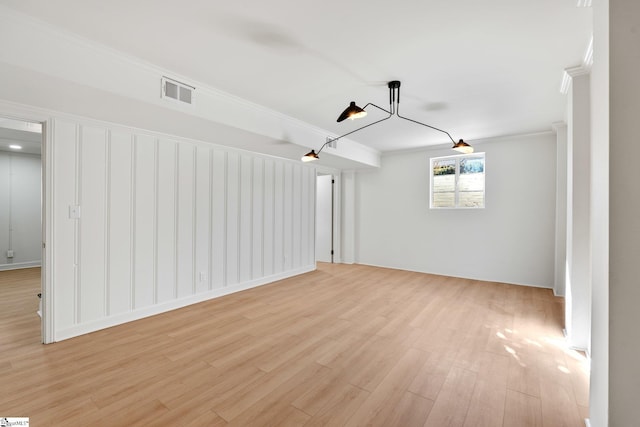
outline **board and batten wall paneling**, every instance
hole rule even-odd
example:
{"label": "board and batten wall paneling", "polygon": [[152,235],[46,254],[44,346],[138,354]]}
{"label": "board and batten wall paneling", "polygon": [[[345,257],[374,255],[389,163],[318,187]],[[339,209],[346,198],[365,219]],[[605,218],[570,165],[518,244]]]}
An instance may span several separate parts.
{"label": "board and batten wall paneling", "polygon": [[275,162],[270,161],[264,163],[264,202],[262,222],[263,224],[263,240],[262,244],[263,262],[263,274],[267,276],[274,274],[275,238],[275,225],[276,221],[275,212]]}
{"label": "board and batten wall paneling", "polygon": [[294,195],[293,190],[293,165],[287,164],[284,168],[283,187],[284,185],[284,201],[283,205],[284,213],[284,220],[283,263],[283,269],[286,270],[292,267],[293,249],[293,205],[294,207],[293,199]]}
{"label": "board and batten wall paneling", "polygon": [[79,322],[89,322],[104,317],[106,313],[106,280],[107,264],[106,260],[107,184],[107,129],[81,126],[80,131],[80,143],[78,147],[78,155],[79,161],[77,186],[79,195],[78,203],[81,208],[81,217],[79,223],[79,260],[78,264],[79,270],[79,303],[76,309]]}
{"label": "board and batten wall paneling", "polygon": [[194,260],[195,264],[194,271],[194,275],[197,271],[197,279],[195,292],[200,293],[211,289],[210,285],[211,281],[210,257],[212,240],[210,211],[211,203],[211,170],[212,151],[207,147],[194,147],[195,167],[194,212],[195,217],[193,230],[194,236],[194,249],[195,253]]}
{"label": "board and batten wall paneling", "polygon": [[284,164],[276,164],[274,172],[274,232],[273,255],[273,273],[277,274],[283,271],[284,267],[284,251],[285,215],[285,197]]}
{"label": "board and batten wall paneling", "polygon": [[196,283],[194,271],[195,263],[194,237],[196,224],[195,211],[195,184],[196,164],[194,156],[196,152],[192,144],[180,144],[178,148],[177,206],[177,297],[184,297],[196,293]]}
{"label": "board and batten wall paneling", "polygon": [[132,309],[134,310],[154,305],[156,273],[156,259],[155,254],[156,240],[156,159],[157,155],[155,138],[144,135],[134,135],[134,163],[132,204],[134,209],[133,216],[133,270]]}
{"label": "board and batten wall paneling", "polygon": [[[56,341],[259,285],[315,269],[313,236],[308,229],[314,221],[315,170],[289,161],[241,152],[196,141],[183,141],[119,127],[65,119],[53,119],[52,127],[53,180],[52,184],[53,252],[52,262]],[[70,210],[79,205],[80,216],[75,219]]]}
{"label": "board and batten wall paneling", "polygon": [[76,169],[78,163],[76,157],[79,127],[74,123],[57,120],[52,122],[51,129],[51,138],[56,148],[51,150],[52,159],[51,184],[51,192],[53,200],[51,213],[52,235],[53,240],[50,244],[52,248],[51,271],[52,282],[56,285],[53,297],[54,323],[54,329],[61,330],[71,328],[77,323],[76,312],[77,303],[76,294],[77,278],[76,274],[77,266],[77,248],[76,243],[77,221],[69,219],[69,205],[76,205]]}
{"label": "board and batten wall paneling", "polygon": [[211,263],[212,272],[211,277],[213,290],[225,287],[226,283],[226,267],[227,263],[226,236],[226,220],[227,216],[226,212],[227,186],[227,152],[215,148],[212,154],[212,181],[211,203],[212,256]]}
{"label": "board and batten wall paneling", "polygon": [[227,165],[226,212],[226,220],[227,226],[225,231],[226,235],[226,258],[227,264],[225,268],[226,273],[225,282],[225,286],[232,286],[239,283],[240,262],[239,258],[240,210],[240,175],[241,171],[239,154],[231,152],[227,156]]}
{"label": "board and batten wall paneling", "polygon": [[107,218],[108,240],[107,275],[106,279],[108,292],[107,313],[112,314],[124,313],[132,309],[132,254],[132,223],[133,201],[132,194],[133,152],[132,135],[123,133],[111,133],[108,145],[108,172],[109,176],[108,187],[108,214]]}
{"label": "board and batten wall paneling", "polygon": [[251,197],[252,209],[251,226],[252,232],[251,251],[251,279],[261,277],[264,273],[264,223],[263,219],[265,214],[264,207],[265,192],[264,183],[264,159],[260,158],[252,158],[252,192]]}
{"label": "board and batten wall paneling", "polygon": [[176,279],[176,231],[177,206],[176,202],[177,182],[177,153],[178,145],[172,140],[156,140],[158,154],[156,171],[157,189],[156,207],[157,215],[156,233],[157,237],[156,256],[156,283],[157,283],[154,303],[165,302],[177,298]]}
{"label": "board and batten wall paneling", "polygon": [[253,224],[252,220],[253,208],[253,200],[252,195],[253,185],[252,174],[253,176],[252,158],[246,155],[242,155],[240,161],[240,181],[239,188],[240,192],[239,199],[239,233],[238,237],[239,241],[239,282],[245,282],[251,280],[252,272],[252,257],[253,253],[251,248],[253,237]]}

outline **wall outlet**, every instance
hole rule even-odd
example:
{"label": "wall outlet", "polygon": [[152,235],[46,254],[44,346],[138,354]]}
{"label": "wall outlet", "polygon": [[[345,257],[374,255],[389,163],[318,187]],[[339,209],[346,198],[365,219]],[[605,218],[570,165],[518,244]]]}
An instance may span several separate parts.
{"label": "wall outlet", "polygon": [[206,280],[206,272],[203,271],[199,273],[199,281],[201,282],[205,282]]}
{"label": "wall outlet", "polygon": [[12,250],[7,250],[6,257],[9,258],[13,258],[14,256],[14,251]]}

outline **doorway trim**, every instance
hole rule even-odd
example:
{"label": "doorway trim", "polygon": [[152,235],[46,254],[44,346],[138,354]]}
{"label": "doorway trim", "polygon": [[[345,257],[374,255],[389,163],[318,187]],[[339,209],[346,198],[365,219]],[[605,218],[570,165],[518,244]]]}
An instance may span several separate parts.
{"label": "doorway trim", "polygon": [[53,253],[53,239],[51,223],[52,165],[52,156],[51,149],[53,121],[52,116],[41,110],[17,104],[13,104],[5,101],[0,101],[0,116],[16,120],[42,124],[41,169],[41,223],[42,241],[41,264],[41,292],[42,296],[41,339],[44,344],[55,342],[54,313],[54,293],[51,270]]}
{"label": "doorway trim", "polygon": [[[341,218],[342,217],[341,212],[341,172],[336,169],[320,166],[316,166],[316,186],[317,184],[317,176],[331,175],[333,181],[332,188],[332,247],[333,249],[332,262],[337,263],[342,263],[342,257]],[[315,207],[317,215],[317,204]]]}

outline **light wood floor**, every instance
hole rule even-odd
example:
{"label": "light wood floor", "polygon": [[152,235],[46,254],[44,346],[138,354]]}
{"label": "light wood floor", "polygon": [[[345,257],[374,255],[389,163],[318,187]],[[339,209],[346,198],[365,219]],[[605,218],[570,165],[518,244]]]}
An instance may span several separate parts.
{"label": "light wood floor", "polygon": [[39,269],[0,273],[0,416],[30,416],[31,425],[100,426],[354,426],[359,425],[408,426],[584,426],[588,403],[588,375],[583,355],[564,348],[561,330],[562,302],[547,290],[362,266],[320,264],[318,271],[135,322],[47,346],[40,345],[39,320],[36,316]]}

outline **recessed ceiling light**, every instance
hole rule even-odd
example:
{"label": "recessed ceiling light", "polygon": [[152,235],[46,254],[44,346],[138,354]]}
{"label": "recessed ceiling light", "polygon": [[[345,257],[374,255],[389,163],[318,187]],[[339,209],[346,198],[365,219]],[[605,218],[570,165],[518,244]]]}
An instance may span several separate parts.
{"label": "recessed ceiling light", "polygon": [[9,148],[18,150],[23,148],[21,147],[23,146],[13,144],[8,146],[10,147]]}

